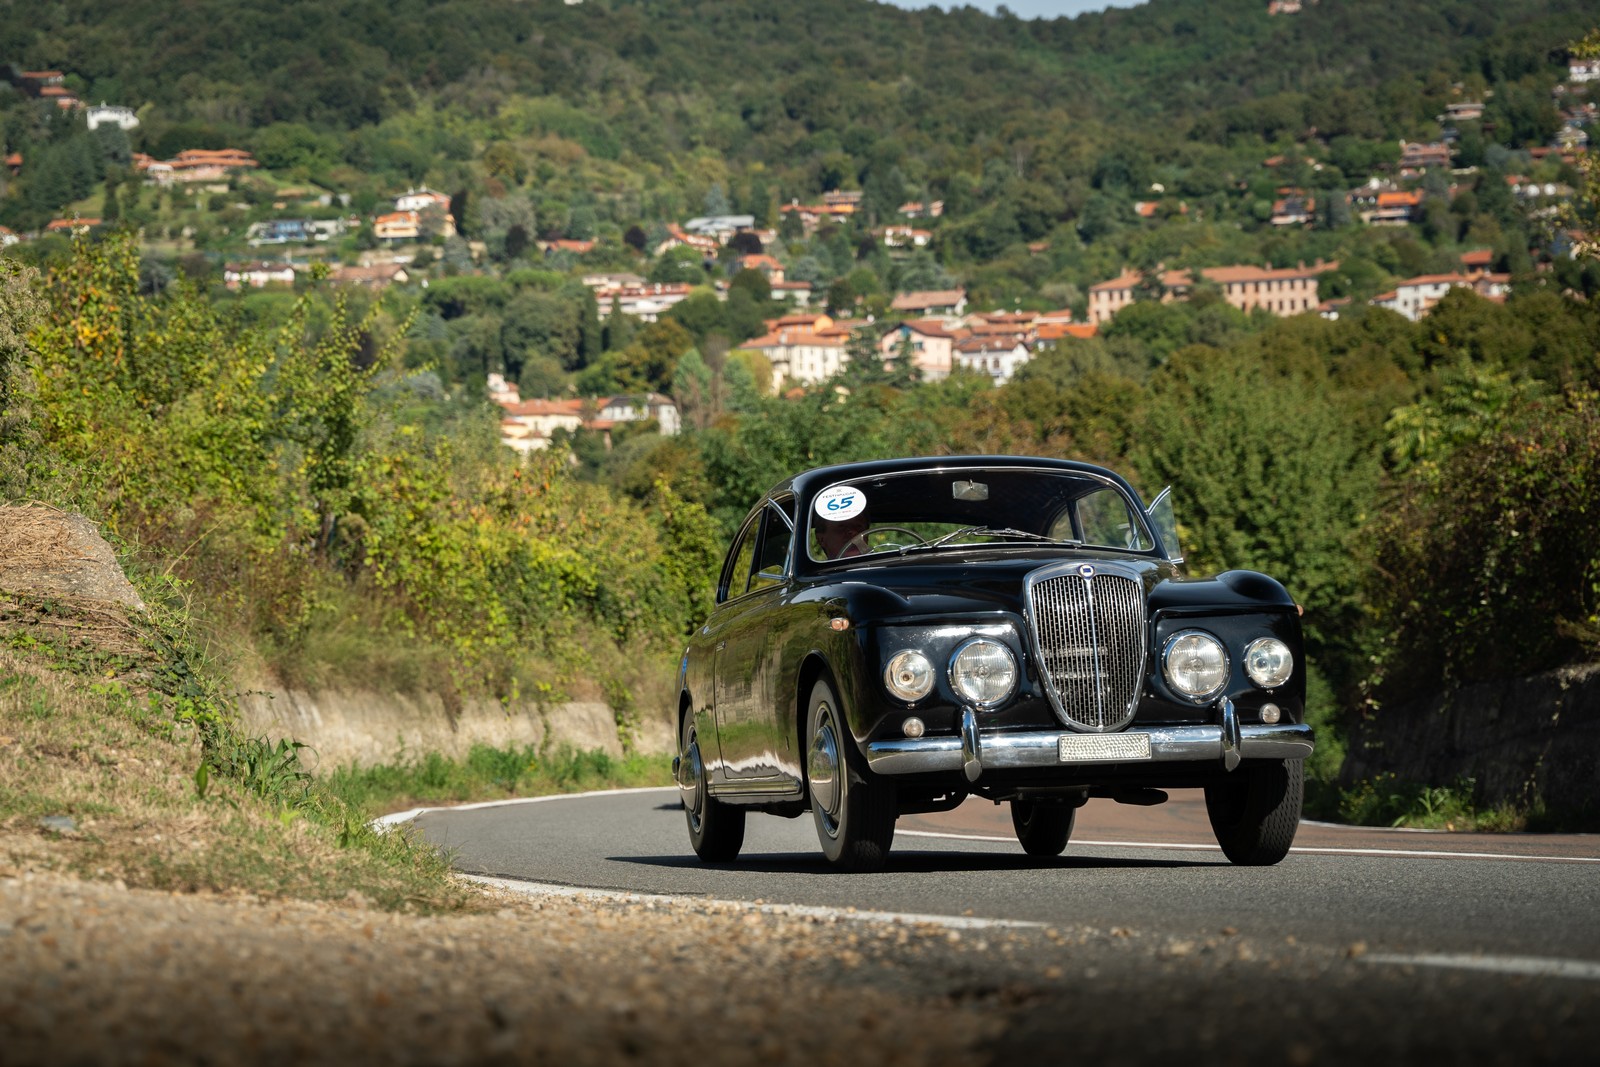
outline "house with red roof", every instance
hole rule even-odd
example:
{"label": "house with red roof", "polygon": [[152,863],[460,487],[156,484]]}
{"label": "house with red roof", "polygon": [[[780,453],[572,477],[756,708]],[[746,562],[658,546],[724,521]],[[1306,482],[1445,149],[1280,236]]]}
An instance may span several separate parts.
{"label": "house with red roof", "polygon": [[959,317],[965,313],[967,298],[966,289],[916,291],[897,293],[891,301],[891,307],[894,311],[917,316],[941,315],[948,317]]}
{"label": "house with red roof", "polygon": [[780,392],[784,383],[804,385],[822,382],[840,372],[848,360],[847,346],[853,330],[865,323],[848,320],[835,320],[825,314],[796,314],[768,321],[768,334],[742,343],[740,348],[761,353],[769,360],[774,372],[774,385]]}
{"label": "house with red roof", "polygon": [[764,254],[748,254],[740,256],[738,260],[738,269],[758,271],[765,275],[770,283],[778,283],[784,281],[785,269],[782,263],[774,257]]}
{"label": "house with red roof", "polygon": [[949,327],[941,318],[923,318],[903,321],[884,331],[879,338],[877,347],[886,364],[891,366],[908,344],[913,362],[923,381],[937,381],[948,377],[954,366],[954,344],[965,332]]}
{"label": "house with red roof", "polygon": [[[1200,273],[1203,280],[1219,288],[1226,302],[1242,311],[1249,312],[1258,308],[1284,317],[1317,308],[1317,281],[1321,274],[1337,268],[1337,262],[1324,264],[1320,259],[1314,265],[1280,269],[1242,265],[1203,268]],[[1095,324],[1106,322],[1121,309],[1134,301],[1137,290],[1146,280],[1136,271],[1126,270],[1116,278],[1091,286],[1089,292],[1089,321]],[[1187,298],[1195,284],[1192,274],[1185,270],[1162,271],[1158,278],[1162,302]]]}
{"label": "house with red roof", "polygon": [[1468,288],[1490,300],[1503,300],[1509,291],[1510,275],[1482,272],[1467,274],[1456,273],[1419,276],[1407,279],[1397,285],[1395,289],[1373,298],[1371,304],[1393,310],[1414,322],[1419,320],[1453,288]]}
{"label": "house with red roof", "polygon": [[1032,353],[1029,345],[1021,334],[977,335],[962,338],[955,343],[953,354],[956,365],[971,372],[986,375],[996,384],[1001,384],[1011,379],[1017,369],[1031,358]]}
{"label": "house with red roof", "polygon": [[395,243],[403,241],[416,241],[420,235],[420,214],[415,211],[404,211],[379,215],[373,221],[373,235],[377,240]]}

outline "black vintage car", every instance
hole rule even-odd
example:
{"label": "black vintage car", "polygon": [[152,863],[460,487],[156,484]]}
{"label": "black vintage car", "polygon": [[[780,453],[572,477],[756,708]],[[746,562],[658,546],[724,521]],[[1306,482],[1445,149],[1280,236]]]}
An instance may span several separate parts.
{"label": "black vintage car", "polygon": [[1163,802],[1170,788],[1202,788],[1217,840],[1232,863],[1264,866],[1283,859],[1295,836],[1302,803],[1303,763],[1314,743],[1304,716],[1305,678],[1299,608],[1281,584],[1264,574],[1234,569],[1203,580],[1185,576],[1167,493],[1148,506],[1122,477],[1093,464],[1040,458],[983,456],[898,459],[812,469],[776,485],[745,518],[722,567],[713,612],[685,650],[680,671],[679,756],[673,761],[693,849],[706,862],[726,862],[738,856],[749,810],[793,817],[811,811],[825,857],[842,870],[872,870],[884,865],[899,814],[951,809],[972,795],[1009,803],[1017,838],[1029,855],[1055,856],[1066,848],[1077,808],[1092,796],[1145,805]]}

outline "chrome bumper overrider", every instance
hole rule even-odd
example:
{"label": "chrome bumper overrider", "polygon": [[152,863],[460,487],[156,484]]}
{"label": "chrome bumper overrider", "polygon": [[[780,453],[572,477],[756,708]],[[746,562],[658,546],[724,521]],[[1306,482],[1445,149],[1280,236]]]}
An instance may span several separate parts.
{"label": "chrome bumper overrider", "polygon": [[1095,765],[1099,763],[1132,763],[1218,760],[1230,772],[1243,759],[1303,760],[1313,752],[1313,729],[1307,724],[1256,725],[1239,723],[1231,701],[1218,701],[1219,724],[1141,728],[1135,727],[1117,734],[1076,736],[1105,736],[1144,735],[1150,744],[1148,757],[1062,758],[1061,738],[1070,730],[1023,731],[979,731],[972,709],[962,709],[961,736],[875,741],[865,746],[869,766],[875,773],[893,775],[962,770],[969,781],[976,781],[983,770]]}

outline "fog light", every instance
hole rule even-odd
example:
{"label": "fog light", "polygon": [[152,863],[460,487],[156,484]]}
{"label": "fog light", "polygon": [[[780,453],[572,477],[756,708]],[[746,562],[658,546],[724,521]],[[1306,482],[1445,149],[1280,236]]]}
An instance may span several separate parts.
{"label": "fog light", "polygon": [[902,725],[904,736],[908,738],[921,738],[925,732],[925,723],[920,718],[913,716],[905,719]]}
{"label": "fog light", "polygon": [[1270,703],[1265,703],[1260,710],[1260,717],[1263,722],[1270,725],[1278,723],[1281,717],[1281,713],[1280,709],[1276,704]]}

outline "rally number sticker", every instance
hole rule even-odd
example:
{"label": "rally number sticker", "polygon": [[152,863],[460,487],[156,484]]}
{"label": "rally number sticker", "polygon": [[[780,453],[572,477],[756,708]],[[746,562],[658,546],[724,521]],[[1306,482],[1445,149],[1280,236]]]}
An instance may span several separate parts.
{"label": "rally number sticker", "polygon": [[867,503],[865,493],[860,489],[849,486],[834,486],[821,491],[814,500],[814,511],[821,518],[832,521],[838,521],[855,517],[864,511]]}

